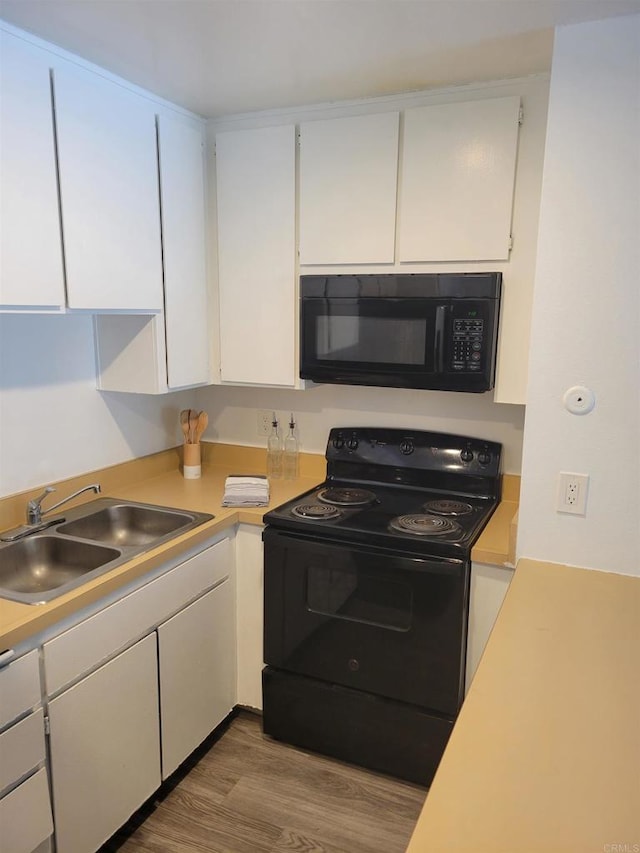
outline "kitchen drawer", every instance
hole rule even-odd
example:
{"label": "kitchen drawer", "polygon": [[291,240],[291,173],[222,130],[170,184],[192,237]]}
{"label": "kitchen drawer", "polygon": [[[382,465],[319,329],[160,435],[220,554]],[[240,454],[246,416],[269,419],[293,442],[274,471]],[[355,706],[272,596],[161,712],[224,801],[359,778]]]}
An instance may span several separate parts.
{"label": "kitchen drawer", "polygon": [[53,827],[46,771],[42,768],[0,801],[0,850],[4,853],[31,853],[52,834]]}
{"label": "kitchen drawer", "polygon": [[50,696],[99,665],[168,618],[215,584],[228,576],[231,564],[231,545],[229,539],[224,539],[200,553],[45,644],[44,649],[46,689]]}
{"label": "kitchen drawer", "polygon": [[14,725],[0,735],[0,792],[26,775],[45,759],[44,722],[42,709],[38,709],[36,713],[30,715]]}
{"label": "kitchen drawer", "polygon": [[0,729],[40,703],[41,696],[38,653],[35,649],[0,670]]}

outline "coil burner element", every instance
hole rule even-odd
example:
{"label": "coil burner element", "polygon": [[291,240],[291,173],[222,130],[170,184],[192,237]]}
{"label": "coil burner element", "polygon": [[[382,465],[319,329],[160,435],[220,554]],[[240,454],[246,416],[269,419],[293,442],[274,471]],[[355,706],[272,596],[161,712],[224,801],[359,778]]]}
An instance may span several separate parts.
{"label": "coil burner element", "polygon": [[376,501],[376,496],[374,492],[364,489],[349,487],[330,487],[321,490],[317,495],[317,499],[321,502],[338,506],[364,506]]}
{"label": "coil burner element", "polygon": [[424,514],[409,514],[394,518],[390,523],[390,527],[394,530],[403,533],[408,533],[423,536],[438,536],[456,533],[461,533],[461,528],[457,523],[447,518]]}
{"label": "coil burner element", "polygon": [[309,503],[307,504],[300,504],[292,508],[291,512],[296,517],[304,519],[310,519],[322,521],[336,518],[341,515],[340,511],[336,506],[325,503]]}
{"label": "coil burner element", "polygon": [[444,516],[450,516],[454,517],[467,515],[473,511],[473,507],[468,503],[461,501],[449,499],[439,499],[430,501],[423,506],[423,510],[427,513]]}

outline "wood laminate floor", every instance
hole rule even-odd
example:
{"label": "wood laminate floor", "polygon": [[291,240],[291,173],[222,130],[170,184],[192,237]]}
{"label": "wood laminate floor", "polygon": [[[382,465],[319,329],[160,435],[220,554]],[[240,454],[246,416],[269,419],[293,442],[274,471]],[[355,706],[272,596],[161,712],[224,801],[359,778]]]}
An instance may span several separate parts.
{"label": "wood laminate floor", "polygon": [[263,735],[260,716],[241,710],[219,738],[161,800],[139,826],[140,814],[134,817],[133,823],[103,846],[101,853],[292,853],[401,853],[405,849],[425,798],[426,789],[279,743]]}

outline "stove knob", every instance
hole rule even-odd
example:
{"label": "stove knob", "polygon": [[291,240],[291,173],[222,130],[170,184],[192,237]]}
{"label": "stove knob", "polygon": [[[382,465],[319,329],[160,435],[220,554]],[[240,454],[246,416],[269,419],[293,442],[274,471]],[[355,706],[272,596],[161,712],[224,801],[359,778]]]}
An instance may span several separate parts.
{"label": "stove knob", "polygon": [[359,443],[356,434],[354,434],[346,441],[347,448],[351,451],[357,450]]}
{"label": "stove knob", "polygon": [[473,453],[469,446],[463,450],[460,455],[461,461],[465,463],[473,461]]}
{"label": "stove knob", "polygon": [[333,441],[333,445],[336,450],[340,450],[343,448],[345,443],[341,432],[336,437]]}
{"label": "stove knob", "polygon": [[409,455],[413,453],[415,449],[414,445],[413,440],[409,438],[404,438],[400,443],[400,449],[401,453],[405,455]]}
{"label": "stove knob", "polygon": [[478,455],[478,462],[482,465],[488,465],[491,461],[492,458],[488,448],[485,447]]}

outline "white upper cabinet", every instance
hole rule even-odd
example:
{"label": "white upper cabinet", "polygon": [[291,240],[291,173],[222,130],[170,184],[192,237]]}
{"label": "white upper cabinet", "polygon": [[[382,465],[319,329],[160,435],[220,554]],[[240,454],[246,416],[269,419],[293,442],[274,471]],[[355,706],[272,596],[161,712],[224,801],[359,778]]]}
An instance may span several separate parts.
{"label": "white upper cabinet", "polygon": [[209,354],[210,350],[206,268],[205,186],[203,125],[165,114],[158,116],[158,127],[165,297],[165,318],[167,361],[167,384],[170,389],[210,382]]}
{"label": "white upper cabinet", "polygon": [[404,118],[404,136],[401,157],[399,211],[399,261],[404,262],[504,260],[509,259],[512,210],[519,122],[520,97],[512,96],[427,106],[406,110]]}
{"label": "white upper cabinet", "polygon": [[101,390],[153,394],[205,384],[211,381],[210,353],[212,324],[209,312],[206,266],[206,232],[204,146],[204,124],[196,119],[164,111],[158,117],[159,174],[160,178],[164,276],[164,311],[156,315],[99,313],[94,320],[98,374],[98,386]]}
{"label": "white upper cabinet", "polygon": [[296,313],[295,250],[295,126],[289,125],[218,133],[216,137],[216,164],[221,373],[222,382],[292,386],[296,383],[295,346]]}
{"label": "white upper cabinet", "polygon": [[65,299],[58,197],[50,74],[50,54],[4,31],[0,33],[0,306],[7,307],[64,306]]}
{"label": "white upper cabinet", "polygon": [[390,263],[394,262],[399,116],[398,112],[385,113],[307,122],[300,124],[300,263],[307,265],[373,263]]}
{"label": "white upper cabinet", "polygon": [[152,102],[99,75],[71,64],[59,62],[54,70],[54,87],[63,229],[64,235],[68,306],[72,308],[100,310],[160,310],[163,306],[159,198],[155,114]]}

